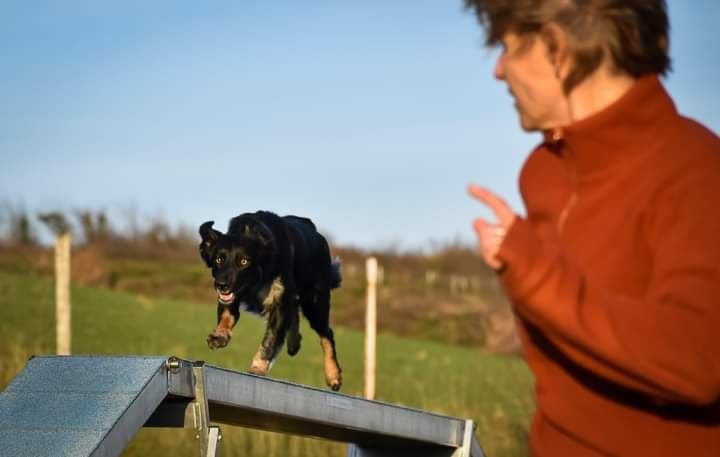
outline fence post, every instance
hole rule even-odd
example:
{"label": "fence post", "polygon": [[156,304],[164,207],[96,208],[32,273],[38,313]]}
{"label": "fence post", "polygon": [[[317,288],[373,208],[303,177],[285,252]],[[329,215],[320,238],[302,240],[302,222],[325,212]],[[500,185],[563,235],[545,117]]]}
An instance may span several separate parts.
{"label": "fence post", "polygon": [[376,257],[369,257],[366,261],[367,287],[366,326],[365,335],[365,398],[373,400],[375,396],[376,351],[377,306],[376,303],[377,294],[376,294],[378,274],[378,266]]}
{"label": "fence post", "polygon": [[56,350],[58,355],[71,355],[71,316],[70,293],[70,264],[71,234],[67,231],[57,234],[55,249],[56,308]]}

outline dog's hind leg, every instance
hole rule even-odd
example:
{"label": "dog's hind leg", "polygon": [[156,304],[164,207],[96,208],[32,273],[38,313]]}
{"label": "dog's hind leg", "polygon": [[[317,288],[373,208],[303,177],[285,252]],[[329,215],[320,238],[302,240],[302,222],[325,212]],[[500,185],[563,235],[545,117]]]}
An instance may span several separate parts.
{"label": "dog's hind leg", "polygon": [[299,351],[301,347],[301,341],[302,337],[299,330],[299,310],[297,306],[295,306],[289,311],[290,315],[289,317],[290,321],[287,338],[287,351],[290,356],[296,355]]}
{"label": "dog's hind leg", "polygon": [[334,391],[338,391],[342,384],[342,371],[338,362],[333,332],[329,326],[327,329],[327,335],[321,336],[320,341],[324,357],[324,371],[327,385]]}
{"label": "dog's hind leg", "polygon": [[317,333],[320,337],[320,343],[323,351],[324,361],[324,370],[326,382],[331,389],[335,391],[339,390],[342,384],[342,371],[338,362],[333,331],[329,326],[330,288],[323,284],[316,284],[314,300],[310,301],[303,301],[302,306],[303,311],[311,326]]}

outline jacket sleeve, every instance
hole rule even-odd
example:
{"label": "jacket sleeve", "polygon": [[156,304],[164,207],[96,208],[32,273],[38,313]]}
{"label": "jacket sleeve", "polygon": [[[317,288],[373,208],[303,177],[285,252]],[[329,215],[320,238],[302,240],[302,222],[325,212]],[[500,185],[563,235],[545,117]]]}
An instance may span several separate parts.
{"label": "jacket sleeve", "polygon": [[541,243],[528,220],[518,217],[506,236],[498,256],[508,266],[499,278],[519,314],[540,329],[553,344],[575,363],[605,379],[643,393],[660,403],[675,403],[709,405],[720,399],[720,242],[720,212],[717,208],[720,194],[717,182],[694,182],[664,191],[655,202],[656,206],[644,230],[648,240],[654,248],[653,267],[649,288],[643,299],[633,299],[616,294],[597,285],[564,256],[562,248]]}

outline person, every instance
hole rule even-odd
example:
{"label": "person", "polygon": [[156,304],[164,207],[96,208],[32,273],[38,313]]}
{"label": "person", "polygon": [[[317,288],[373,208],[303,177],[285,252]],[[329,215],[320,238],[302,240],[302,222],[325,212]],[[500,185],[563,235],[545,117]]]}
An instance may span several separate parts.
{"label": "person", "polygon": [[530,431],[530,453],[535,457],[646,456],[720,456],[720,138],[701,124],[679,115],[660,79],[670,68],[667,8],[663,0],[465,0],[466,7],[476,14],[487,35],[487,45],[502,45],[494,76],[506,84],[514,100],[522,130],[543,132],[543,141],[527,158],[518,180],[527,216],[520,216],[499,196],[481,186],[471,185],[468,192],[491,209],[496,220],[476,219],[473,224],[482,258],[497,271],[502,286],[513,305],[526,360],[535,377],[536,409]]}

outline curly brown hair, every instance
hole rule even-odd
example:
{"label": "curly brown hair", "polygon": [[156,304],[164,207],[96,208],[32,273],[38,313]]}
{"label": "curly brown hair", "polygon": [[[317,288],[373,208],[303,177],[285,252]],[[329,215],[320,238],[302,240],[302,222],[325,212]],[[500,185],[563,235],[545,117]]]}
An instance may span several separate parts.
{"label": "curly brown hair", "polygon": [[638,77],[650,74],[666,74],[671,68],[671,60],[669,56],[669,24],[665,0],[465,0],[465,7],[475,12],[480,23],[486,29],[486,45],[491,46],[499,44],[506,33],[511,32],[529,38],[541,37],[547,40],[551,53],[555,47],[551,34],[542,34],[547,24],[555,24],[567,33],[569,50],[573,65],[564,83],[564,88],[567,93],[598,69],[605,59],[609,58],[614,69]]}

